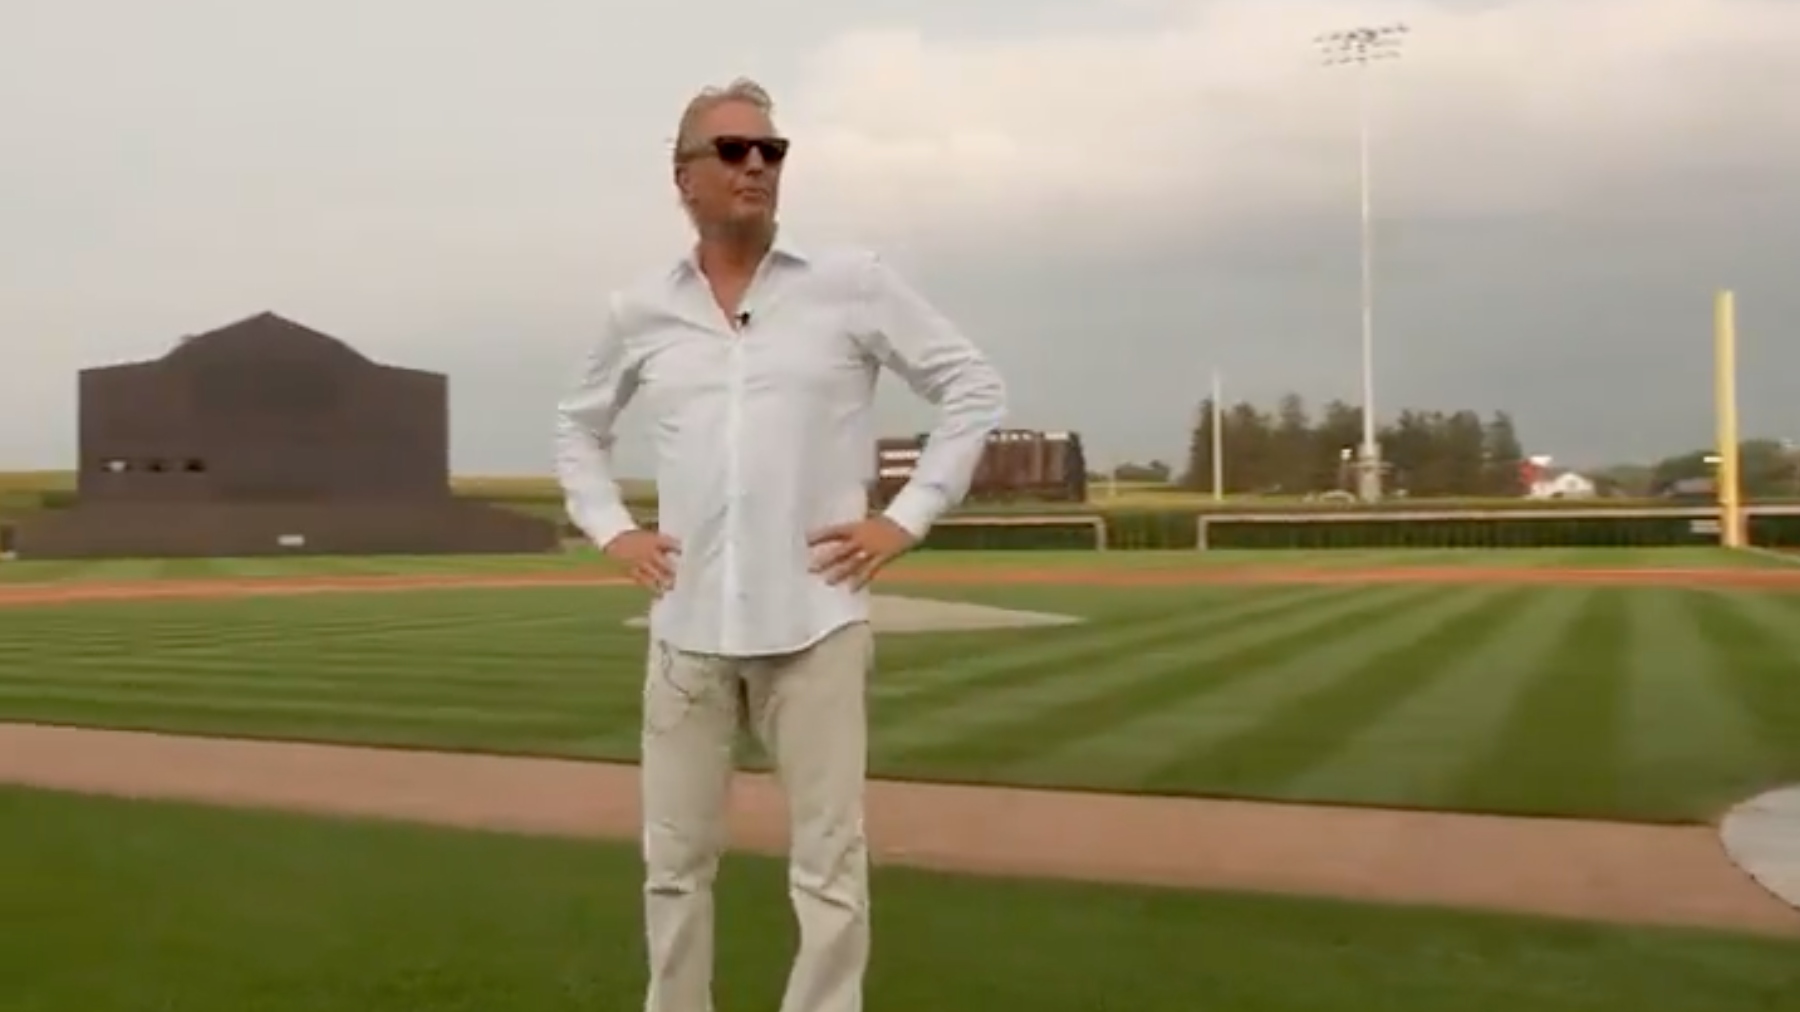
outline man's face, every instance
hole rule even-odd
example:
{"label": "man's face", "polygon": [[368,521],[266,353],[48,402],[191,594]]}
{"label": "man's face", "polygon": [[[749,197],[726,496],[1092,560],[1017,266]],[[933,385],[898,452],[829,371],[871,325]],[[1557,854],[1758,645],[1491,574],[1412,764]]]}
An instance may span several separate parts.
{"label": "man's face", "polygon": [[683,153],[676,176],[684,198],[699,223],[716,226],[737,227],[772,224],[778,206],[782,158],[786,150],[786,141],[776,136],[769,118],[753,105],[741,102],[727,102],[713,107],[704,115]]}

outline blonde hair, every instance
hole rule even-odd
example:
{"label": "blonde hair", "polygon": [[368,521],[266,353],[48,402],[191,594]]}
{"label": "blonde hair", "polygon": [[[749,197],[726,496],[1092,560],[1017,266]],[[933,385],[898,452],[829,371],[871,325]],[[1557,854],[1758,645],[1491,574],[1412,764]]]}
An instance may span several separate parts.
{"label": "blonde hair", "polygon": [[740,77],[725,85],[707,87],[694,96],[686,105],[680,118],[673,147],[673,155],[677,162],[691,152],[699,122],[708,112],[720,105],[736,102],[750,105],[767,115],[773,115],[774,103],[767,90],[757,82],[747,77]]}

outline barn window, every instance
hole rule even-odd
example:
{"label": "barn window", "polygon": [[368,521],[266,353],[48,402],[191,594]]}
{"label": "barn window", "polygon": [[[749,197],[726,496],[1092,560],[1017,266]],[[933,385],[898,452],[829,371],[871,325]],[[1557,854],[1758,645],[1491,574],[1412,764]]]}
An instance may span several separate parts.
{"label": "barn window", "polygon": [[164,461],[157,459],[147,461],[146,470],[152,473],[162,473],[168,469]]}
{"label": "barn window", "polygon": [[196,458],[191,458],[185,461],[183,470],[189,473],[204,473],[207,469],[204,461]]}
{"label": "barn window", "polygon": [[105,472],[117,474],[126,472],[130,469],[129,462],[121,458],[108,458],[101,462],[100,469]]}

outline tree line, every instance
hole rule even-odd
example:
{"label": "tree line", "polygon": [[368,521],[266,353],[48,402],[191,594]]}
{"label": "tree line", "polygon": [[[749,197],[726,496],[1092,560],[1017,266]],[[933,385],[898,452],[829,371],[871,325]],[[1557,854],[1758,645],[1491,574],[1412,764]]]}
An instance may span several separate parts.
{"label": "tree line", "polygon": [[[1606,489],[1622,496],[1661,496],[1670,495],[1708,498],[1715,494],[1716,459],[1714,449],[1693,450],[1663,458],[1653,464],[1624,464],[1598,468],[1589,473]],[[1758,499],[1800,499],[1800,447],[1788,441],[1752,437],[1739,443],[1739,484],[1741,496]]]}
{"label": "tree line", "polygon": [[[1335,399],[1314,410],[1296,393],[1281,397],[1272,410],[1246,401],[1223,406],[1221,433],[1224,492],[1229,495],[1301,495],[1356,491],[1356,451],[1362,437],[1362,409]],[[1484,416],[1470,409],[1449,411],[1412,408],[1376,429],[1383,454],[1385,494],[1415,497],[1511,497],[1527,494],[1527,457],[1512,415],[1502,410]],[[1594,494],[1605,497],[1713,498],[1718,461],[1711,447],[1678,452],[1654,461],[1574,468],[1595,484]],[[1751,499],[1800,499],[1800,443],[1751,437],[1740,442],[1740,493]],[[1161,461],[1123,463],[1109,472],[1116,480],[1174,484],[1204,493],[1212,489],[1213,402],[1203,399],[1196,412],[1186,459],[1179,468]],[[1552,475],[1566,468],[1562,461],[1547,469]]]}
{"label": "tree line", "polygon": [[[1314,412],[1297,393],[1282,396],[1272,412],[1247,401],[1222,407],[1220,434],[1223,488],[1226,494],[1296,495],[1355,489],[1355,452],[1362,439],[1362,409],[1335,399]],[[1377,429],[1388,493],[1419,497],[1512,496],[1524,494],[1522,463],[1524,455],[1514,421],[1507,412],[1497,411],[1485,418],[1472,410],[1449,411],[1408,409]],[[1210,399],[1201,402],[1180,484],[1198,491],[1213,488],[1213,405]]]}

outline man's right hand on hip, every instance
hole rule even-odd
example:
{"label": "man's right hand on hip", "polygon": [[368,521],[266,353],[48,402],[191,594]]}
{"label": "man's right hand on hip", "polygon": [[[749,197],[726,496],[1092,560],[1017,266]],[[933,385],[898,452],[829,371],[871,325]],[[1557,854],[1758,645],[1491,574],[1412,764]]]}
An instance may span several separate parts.
{"label": "man's right hand on hip", "polygon": [[662,533],[644,530],[633,530],[620,534],[605,545],[603,551],[609,557],[623,565],[636,583],[655,594],[660,595],[674,587],[674,557],[679,554],[680,546],[676,540]]}

